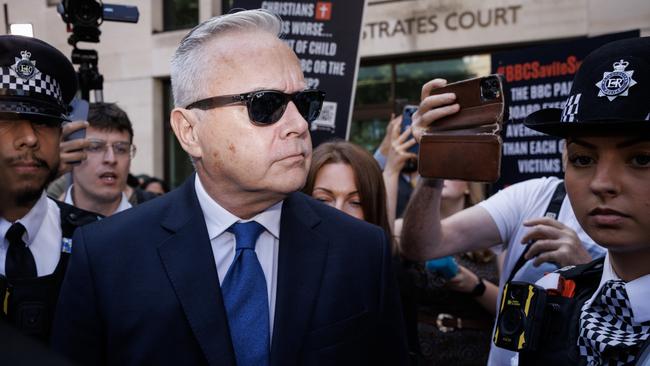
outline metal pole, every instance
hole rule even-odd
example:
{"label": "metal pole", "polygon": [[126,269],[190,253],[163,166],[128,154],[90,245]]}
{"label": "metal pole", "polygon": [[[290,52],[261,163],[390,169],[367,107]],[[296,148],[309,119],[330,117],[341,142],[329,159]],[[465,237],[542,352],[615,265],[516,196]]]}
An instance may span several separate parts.
{"label": "metal pole", "polygon": [[10,26],[8,12],[8,4],[6,3],[3,4],[4,14],[4,18],[5,24],[6,34],[10,34]]}

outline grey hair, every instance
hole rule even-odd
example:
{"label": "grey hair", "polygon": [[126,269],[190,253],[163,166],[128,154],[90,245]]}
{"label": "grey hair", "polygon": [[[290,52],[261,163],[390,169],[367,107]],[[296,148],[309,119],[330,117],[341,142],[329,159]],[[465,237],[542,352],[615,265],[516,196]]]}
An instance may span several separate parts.
{"label": "grey hair", "polygon": [[171,83],[175,107],[184,107],[198,99],[197,91],[202,90],[201,86],[205,79],[204,75],[206,58],[205,52],[202,54],[203,45],[221,35],[231,32],[266,32],[280,38],[281,34],[281,17],[262,9],[246,10],[235,13],[218,16],[203,22],[191,30],[182,40],[171,60]]}

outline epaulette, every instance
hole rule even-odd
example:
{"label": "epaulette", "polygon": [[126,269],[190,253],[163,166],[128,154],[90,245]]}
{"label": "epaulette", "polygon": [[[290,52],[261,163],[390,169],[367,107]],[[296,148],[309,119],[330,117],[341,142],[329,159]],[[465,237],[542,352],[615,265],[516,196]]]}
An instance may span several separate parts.
{"label": "epaulette", "polygon": [[74,231],[77,227],[97,221],[103,217],[102,215],[81,209],[57,200],[53,200],[58,206],[61,212],[61,225],[63,233],[62,232],[64,238],[71,238]]}
{"label": "epaulette", "polygon": [[604,256],[588,263],[580,265],[573,265],[564,267],[555,271],[554,273],[559,273],[563,278],[568,279],[573,279],[579,277],[589,277],[593,275],[598,275],[599,277],[602,272],[604,263]]}
{"label": "epaulette", "polygon": [[586,264],[574,266],[567,266],[545,275],[535,283],[538,286],[542,287],[550,294],[558,295],[569,298],[573,298],[577,291],[582,291],[593,287],[595,288],[600,280],[602,274],[603,268],[604,257]]}

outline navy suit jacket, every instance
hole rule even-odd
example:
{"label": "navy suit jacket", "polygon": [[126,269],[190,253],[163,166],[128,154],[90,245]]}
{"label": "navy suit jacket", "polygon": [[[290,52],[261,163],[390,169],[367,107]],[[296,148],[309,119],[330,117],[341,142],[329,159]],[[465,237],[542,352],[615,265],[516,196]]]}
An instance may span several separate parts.
{"label": "navy suit jacket", "polygon": [[[53,333],[53,347],[83,365],[236,365],[215,263],[203,215],[197,199],[193,177],[178,189],[164,196],[77,230],[73,239],[73,252],[59,300]],[[397,289],[391,269],[391,256],[385,233],[380,228],[358,220],[320,203],[301,193],[293,193],[286,198],[282,206],[275,315],[271,352],[271,365],[361,365],[380,364],[401,365],[407,363],[407,350]]]}

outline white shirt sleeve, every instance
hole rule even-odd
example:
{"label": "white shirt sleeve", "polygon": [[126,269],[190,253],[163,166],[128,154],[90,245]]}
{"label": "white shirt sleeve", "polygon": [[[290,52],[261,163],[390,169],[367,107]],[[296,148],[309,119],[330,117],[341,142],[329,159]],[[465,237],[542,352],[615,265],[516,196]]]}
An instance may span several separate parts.
{"label": "white shirt sleeve", "polygon": [[508,246],[511,242],[516,234],[521,228],[524,221],[542,215],[537,212],[540,208],[548,203],[544,193],[548,191],[547,187],[552,184],[554,190],[555,184],[547,180],[552,179],[558,181],[558,178],[540,178],[525,181],[506,187],[488,199],[479,203],[480,206],[487,210],[495,222],[504,245]]}

